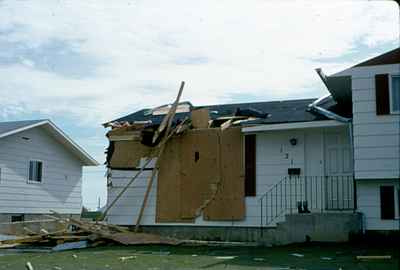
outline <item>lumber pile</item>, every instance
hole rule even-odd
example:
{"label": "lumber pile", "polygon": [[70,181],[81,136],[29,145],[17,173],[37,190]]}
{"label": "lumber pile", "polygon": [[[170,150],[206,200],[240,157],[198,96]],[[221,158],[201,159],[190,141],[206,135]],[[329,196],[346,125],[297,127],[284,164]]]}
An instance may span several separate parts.
{"label": "lumber pile", "polygon": [[91,222],[79,220],[71,218],[65,218],[56,213],[48,217],[64,225],[64,229],[59,231],[49,232],[42,228],[39,232],[34,232],[27,229],[25,235],[19,235],[12,239],[0,241],[0,249],[5,248],[11,248],[29,246],[41,246],[52,247],[53,251],[58,251],[81,248],[93,247],[101,245],[117,244],[126,245],[160,244],[171,245],[177,245],[181,242],[172,238],[162,237],[158,235],[143,233],[134,233],[123,227],[104,223],[105,222]]}

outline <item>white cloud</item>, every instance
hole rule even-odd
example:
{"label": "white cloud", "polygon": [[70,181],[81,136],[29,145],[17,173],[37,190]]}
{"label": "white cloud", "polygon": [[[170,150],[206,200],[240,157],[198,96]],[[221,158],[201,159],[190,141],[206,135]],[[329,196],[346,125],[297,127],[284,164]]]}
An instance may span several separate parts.
{"label": "white cloud", "polygon": [[170,101],[175,95],[180,81],[184,79],[187,83],[183,98],[196,104],[215,103],[229,100],[231,95],[244,94],[259,96],[265,99],[279,99],[315,96],[324,92],[323,87],[313,69],[320,66],[329,71],[337,71],[351,64],[348,59],[323,63],[314,60],[321,58],[338,58],[358,50],[360,44],[373,48],[396,40],[399,36],[398,21],[398,7],[394,2],[330,1],[125,1],[116,3],[108,1],[76,1],[62,2],[58,1],[24,2],[20,1],[0,2],[0,33],[7,32],[0,39],[23,44],[35,49],[53,40],[61,40],[75,51],[99,62],[95,75],[79,79],[65,77],[61,74],[36,69],[31,60],[25,58],[23,64],[0,65],[0,88],[3,93],[0,101],[3,105],[21,103],[25,104],[28,110],[56,113],[70,113],[85,122],[92,122],[96,124],[144,106],[151,106]]}

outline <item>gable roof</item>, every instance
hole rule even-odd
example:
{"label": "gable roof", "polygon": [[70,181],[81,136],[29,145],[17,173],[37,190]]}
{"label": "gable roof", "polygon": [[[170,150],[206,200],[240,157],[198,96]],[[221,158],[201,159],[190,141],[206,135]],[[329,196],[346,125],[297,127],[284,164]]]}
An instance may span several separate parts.
{"label": "gable roof", "polygon": [[[251,123],[258,124],[291,123],[292,122],[304,122],[322,120],[328,120],[324,116],[313,113],[308,110],[308,105],[315,101],[317,99],[314,98],[310,99],[302,99],[294,100],[276,101],[262,102],[244,103],[222,104],[199,106],[195,106],[191,109],[208,108],[210,112],[210,118],[215,119],[219,117],[230,116],[234,114],[237,108],[244,109],[255,109],[270,115],[265,119],[260,119]],[[144,115],[149,109],[143,109],[133,113],[106,123],[102,125],[114,122],[125,122],[144,121],[151,120],[153,124],[158,124],[161,122],[165,115]],[[190,113],[176,113],[174,120],[180,120],[190,116]]]}
{"label": "gable roof", "polygon": [[47,119],[42,119],[40,120],[14,121],[6,122],[0,122],[0,139],[23,131],[37,127],[42,127],[53,137],[60,143],[62,144],[73,154],[81,161],[83,165],[88,166],[96,166],[100,164],[94,159],[85,151],[52,122]]}
{"label": "gable roof", "polygon": [[400,62],[400,47],[395,49],[375,57],[367,60],[358,64],[352,67],[372,66],[376,65],[380,65],[399,64]]}

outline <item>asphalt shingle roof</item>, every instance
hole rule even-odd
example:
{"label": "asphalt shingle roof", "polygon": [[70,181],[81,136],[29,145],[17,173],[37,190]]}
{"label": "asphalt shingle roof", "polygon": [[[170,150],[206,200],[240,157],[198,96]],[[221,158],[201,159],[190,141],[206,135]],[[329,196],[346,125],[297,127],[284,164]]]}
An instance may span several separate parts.
{"label": "asphalt shingle roof", "polygon": [[[307,110],[309,104],[310,104],[317,99],[301,99],[297,100],[273,101],[265,102],[243,103],[196,106],[193,108],[208,108],[210,112],[210,117],[213,119],[220,117],[233,115],[237,108],[244,109],[255,109],[271,115],[267,118],[261,120],[261,123],[271,124],[276,123],[304,122],[320,120],[327,120],[324,116],[313,114]],[[109,122],[121,122],[125,121],[130,122],[151,120],[153,124],[159,124],[165,116],[163,115],[145,115],[145,112],[149,109],[143,109]],[[191,113],[177,113],[174,120],[183,119]],[[214,111],[218,113],[211,113]]]}
{"label": "asphalt shingle roof", "polygon": [[28,126],[45,121],[42,119],[38,120],[34,120],[18,121],[0,122],[0,135],[3,134]]}

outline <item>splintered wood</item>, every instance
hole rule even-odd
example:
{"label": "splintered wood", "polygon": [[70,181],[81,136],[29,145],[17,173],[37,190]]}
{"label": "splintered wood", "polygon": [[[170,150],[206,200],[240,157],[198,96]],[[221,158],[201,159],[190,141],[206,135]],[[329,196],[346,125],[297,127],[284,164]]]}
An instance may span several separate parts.
{"label": "splintered wood", "polygon": [[[56,246],[52,249],[55,251],[65,250],[69,248],[81,248],[95,246],[102,244],[114,243],[118,244],[127,245],[158,244],[173,245],[181,244],[179,243],[181,242],[175,239],[147,233],[134,233],[125,228],[119,226],[106,224],[99,222],[88,222],[71,218],[64,218],[55,212],[54,216],[48,216],[60,223],[65,225],[66,228],[72,225],[77,229],[73,231],[65,229],[65,230],[53,232],[43,232],[32,235],[33,231],[28,235],[20,236],[13,239],[0,241],[0,248],[10,248],[22,245],[37,245]],[[61,245],[65,243],[76,243],[76,245]]]}

